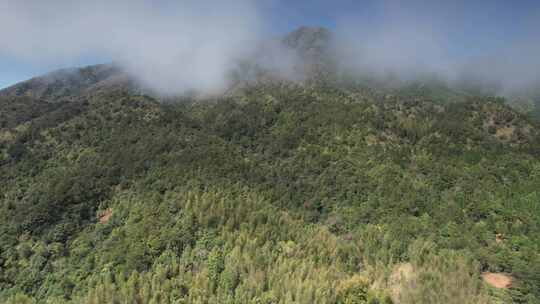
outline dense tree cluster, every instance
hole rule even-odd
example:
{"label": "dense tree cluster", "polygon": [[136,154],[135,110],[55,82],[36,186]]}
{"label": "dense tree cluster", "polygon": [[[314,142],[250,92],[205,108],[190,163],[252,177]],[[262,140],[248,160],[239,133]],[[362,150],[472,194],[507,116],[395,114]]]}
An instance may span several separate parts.
{"label": "dense tree cluster", "polygon": [[[10,303],[491,303],[540,303],[540,131],[536,122],[508,107],[497,98],[471,97],[450,101],[434,89],[427,93],[411,88],[406,92],[383,93],[351,87],[303,86],[274,84],[253,86],[217,100],[162,103],[148,96],[108,90],[50,103],[26,97],[1,97],[0,103],[0,301]],[[482,282],[480,275],[483,271],[503,272],[515,277],[509,290],[495,290]]]}

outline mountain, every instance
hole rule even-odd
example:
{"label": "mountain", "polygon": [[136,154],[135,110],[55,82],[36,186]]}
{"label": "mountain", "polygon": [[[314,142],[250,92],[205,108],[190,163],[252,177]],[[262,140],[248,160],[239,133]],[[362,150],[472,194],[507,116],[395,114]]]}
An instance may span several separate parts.
{"label": "mountain", "polygon": [[321,27],[307,27],[303,26],[285,36],[283,39],[284,44],[292,48],[300,51],[307,55],[311,54],[316,55],[323,53],[331,46],[332,34],[328,29]]}
{"label": "mountain", "polygon": [[43,76],[34,78],[24,82],[15,85],[0,91],[0,97],[7,97],[24,96],[39,99],[57,100],[62,97],[73,95],[80,95],[90,91],[95,91],[104,88],[119,87],[126,88],[130,86],[130,79],[121,69],[111,64],[103,64],[82,68],[62,69]]}
{"label": "mountain", "polygon": [[335,38],[329,30],[319,27],[302,27],[285,36],[282,42],[285,46],[292,49],[296,52],[300,67],[301,73],[309,78],[317,80],[328,80],[328,76],[333,76],[336,72],[334,47],[335,42]]}
{"label": "mountain", "polygon": [[[56,72],[0,91],[0,303],[537,303],[540,299],[540,129],[538,122],[506,105],[501,98],[440,93],[452,91],[432,83],[389,90],[350,83],[333,82],[329,73],[315,82],[263,81],[236,88],[234,94],[204,98],[163,99],[156,95],[144,95],[131,79],[111,64]],[[328,39],[325,30],[301,29],[283,39],[295,49],[319,55],[319,39]]]}

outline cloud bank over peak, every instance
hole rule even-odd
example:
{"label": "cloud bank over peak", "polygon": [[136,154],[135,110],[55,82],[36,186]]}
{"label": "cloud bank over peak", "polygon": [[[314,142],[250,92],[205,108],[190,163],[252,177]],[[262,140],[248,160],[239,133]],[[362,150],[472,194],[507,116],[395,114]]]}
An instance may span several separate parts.
{"label": "cloud bank over peak", "polygon": [[[62,0],[0,0],[0,55],[38,64],[66,62],[65,58],[76,58],[87,55],[108,58],[119,64],[144,85],[165,94],[176,94],[192,90],[208,92],[218,92],[228,87],[232,70],[247,61],[290,80],[302,80],[300,65],[306,60],[284,45],[272,29],[276,27],[273,7],[284,7],[277,12],[302,19],[302,13],[317,11],[305,9],[313,6],[328,15],[332,14],[336,61],[340,69],[359,75],[368,75],[376,78],[391,74],[405,81],[431,74],[455,84],[474,81],[498,88],[498,93],[512,92],[540,82],[540,5],[537,14],[527,12],[526,18],[516,12],[503,10],[507,6],[501,1],[436,1],[415,0],[405,1],[389,0],[365,1],[348,10],[340,9],[351,4],[347,1],[332,3],[317,0],[300,5],[279,0],[258,1],[254,0],[209,1],[199,0],[106,0],[84,1]],[[259,72],[257,68],[240,76],[248,79]]]}
{"label": "cloud bank over peak", "polygon": [[413,80],[428,74],[435,75],[453,85],[474,81],[476,85],[488,88],[493,92],[499,94],[509,94],[530,86],[540,85],[540,21],[540,6],[536,14],[530,12],[527,19],[515,12],[503,10],[499,1],[488,2],[480,1],[472,3],[460,0],[454,1],[432,1],[412,0],[407,2],[394,0],[382,0],[377,3],[368,16],[360,17],[354,13],[340,17],[336,31],[339,37],[339,48],[343,66],[354,71],[379,76],[390,74],[398,76],[403,80]]}
{"label": "cloud bank over peak", "polygon": [[45,1],[3,0],[0,4],[0,25],[3,37],[0,41],[0,53],[32,62],[53,62],[63,57],[73,57],[96,53],[113,59],[145,84],[163,93],[177,93],[188,89],[205,90],[216,90],[226,85],[226,72],[236,60],[249,52],[250,46],[260,35],[262,28],[261,18],[253,1],[245,0],[219,1],[194,1],[190,0],[157,2],[148,0],[90,1],[77,1],[57,0]]}

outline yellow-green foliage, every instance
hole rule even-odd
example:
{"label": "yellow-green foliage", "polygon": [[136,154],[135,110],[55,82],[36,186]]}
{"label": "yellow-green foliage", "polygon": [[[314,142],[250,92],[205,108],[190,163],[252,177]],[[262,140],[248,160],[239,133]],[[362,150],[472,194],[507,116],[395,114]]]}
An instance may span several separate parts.
{"label": "yellow-green foliage", "polygon": [[[118,298],[129,302],[137,299],[143,303],[173,303],[179,299],[191,303],[253,303],[257,301],[287,303],[333,303],[337,300],[336,289],[344,281],[350,281],[351,272],[347,271],[347,261],[358,254],[355,246],[330,234],[324,227],[306,227],[299,221],[275,209],[258,196],[246,189],[235,194],[228,191],[214,191],[200,192],[182,191],[166,194],[167,201],[175,202],[163,208],[180,210],[182,217],[187,217],[203,227],[216,228],[219,232],[204,232],[193,248],[189,247],[180,254],[169,248],[157,258],[149,273],[132,272],[125,280],[122,275],[110,278],[107,269],[105,275],[98,276],[98,281],[84,299],[89,303],[102,303]],[[124,198],[113,207],[120,212],[129,205],[130,215],[126,221],[144,229],[159,221],[164,227],[168,225],[160,212],[151,204],[133,201],[133,198]],[[124,235],[130,241],[133,228],[129,224],[112,231],[114,235]],[[139,207],[144,215],[136,223],[133,217]],[[151,235],[138,240],[144,243],[161,237]],[[122,244],[120,249],[127,249],[129,255],[134,251],[129,244]],[[115,248],[108,248],[113,253]]]}

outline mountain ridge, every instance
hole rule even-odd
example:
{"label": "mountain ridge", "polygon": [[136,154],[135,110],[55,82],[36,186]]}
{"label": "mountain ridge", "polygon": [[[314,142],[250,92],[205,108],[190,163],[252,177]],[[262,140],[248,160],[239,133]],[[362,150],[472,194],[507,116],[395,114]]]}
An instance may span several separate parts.
{"label": "mountain ridge", "polygon": [[[7,303],[250,303],[408,304],[419,303],[534,303],[540,299],[540,212],[540,126],[496,97],[448,94],[445,87],[410,86],[392,90],[326,81],[263,81],[235,88],[234,92],[202,98],[196,96],[166,97],[143,93],[137,85],[115,77],[124,73],[107,64],[59,73],[47,80],[35,79],[0,94],[0,302]],[[504,276],[513,282],[498,289],[485,280],[486,274]]]}

